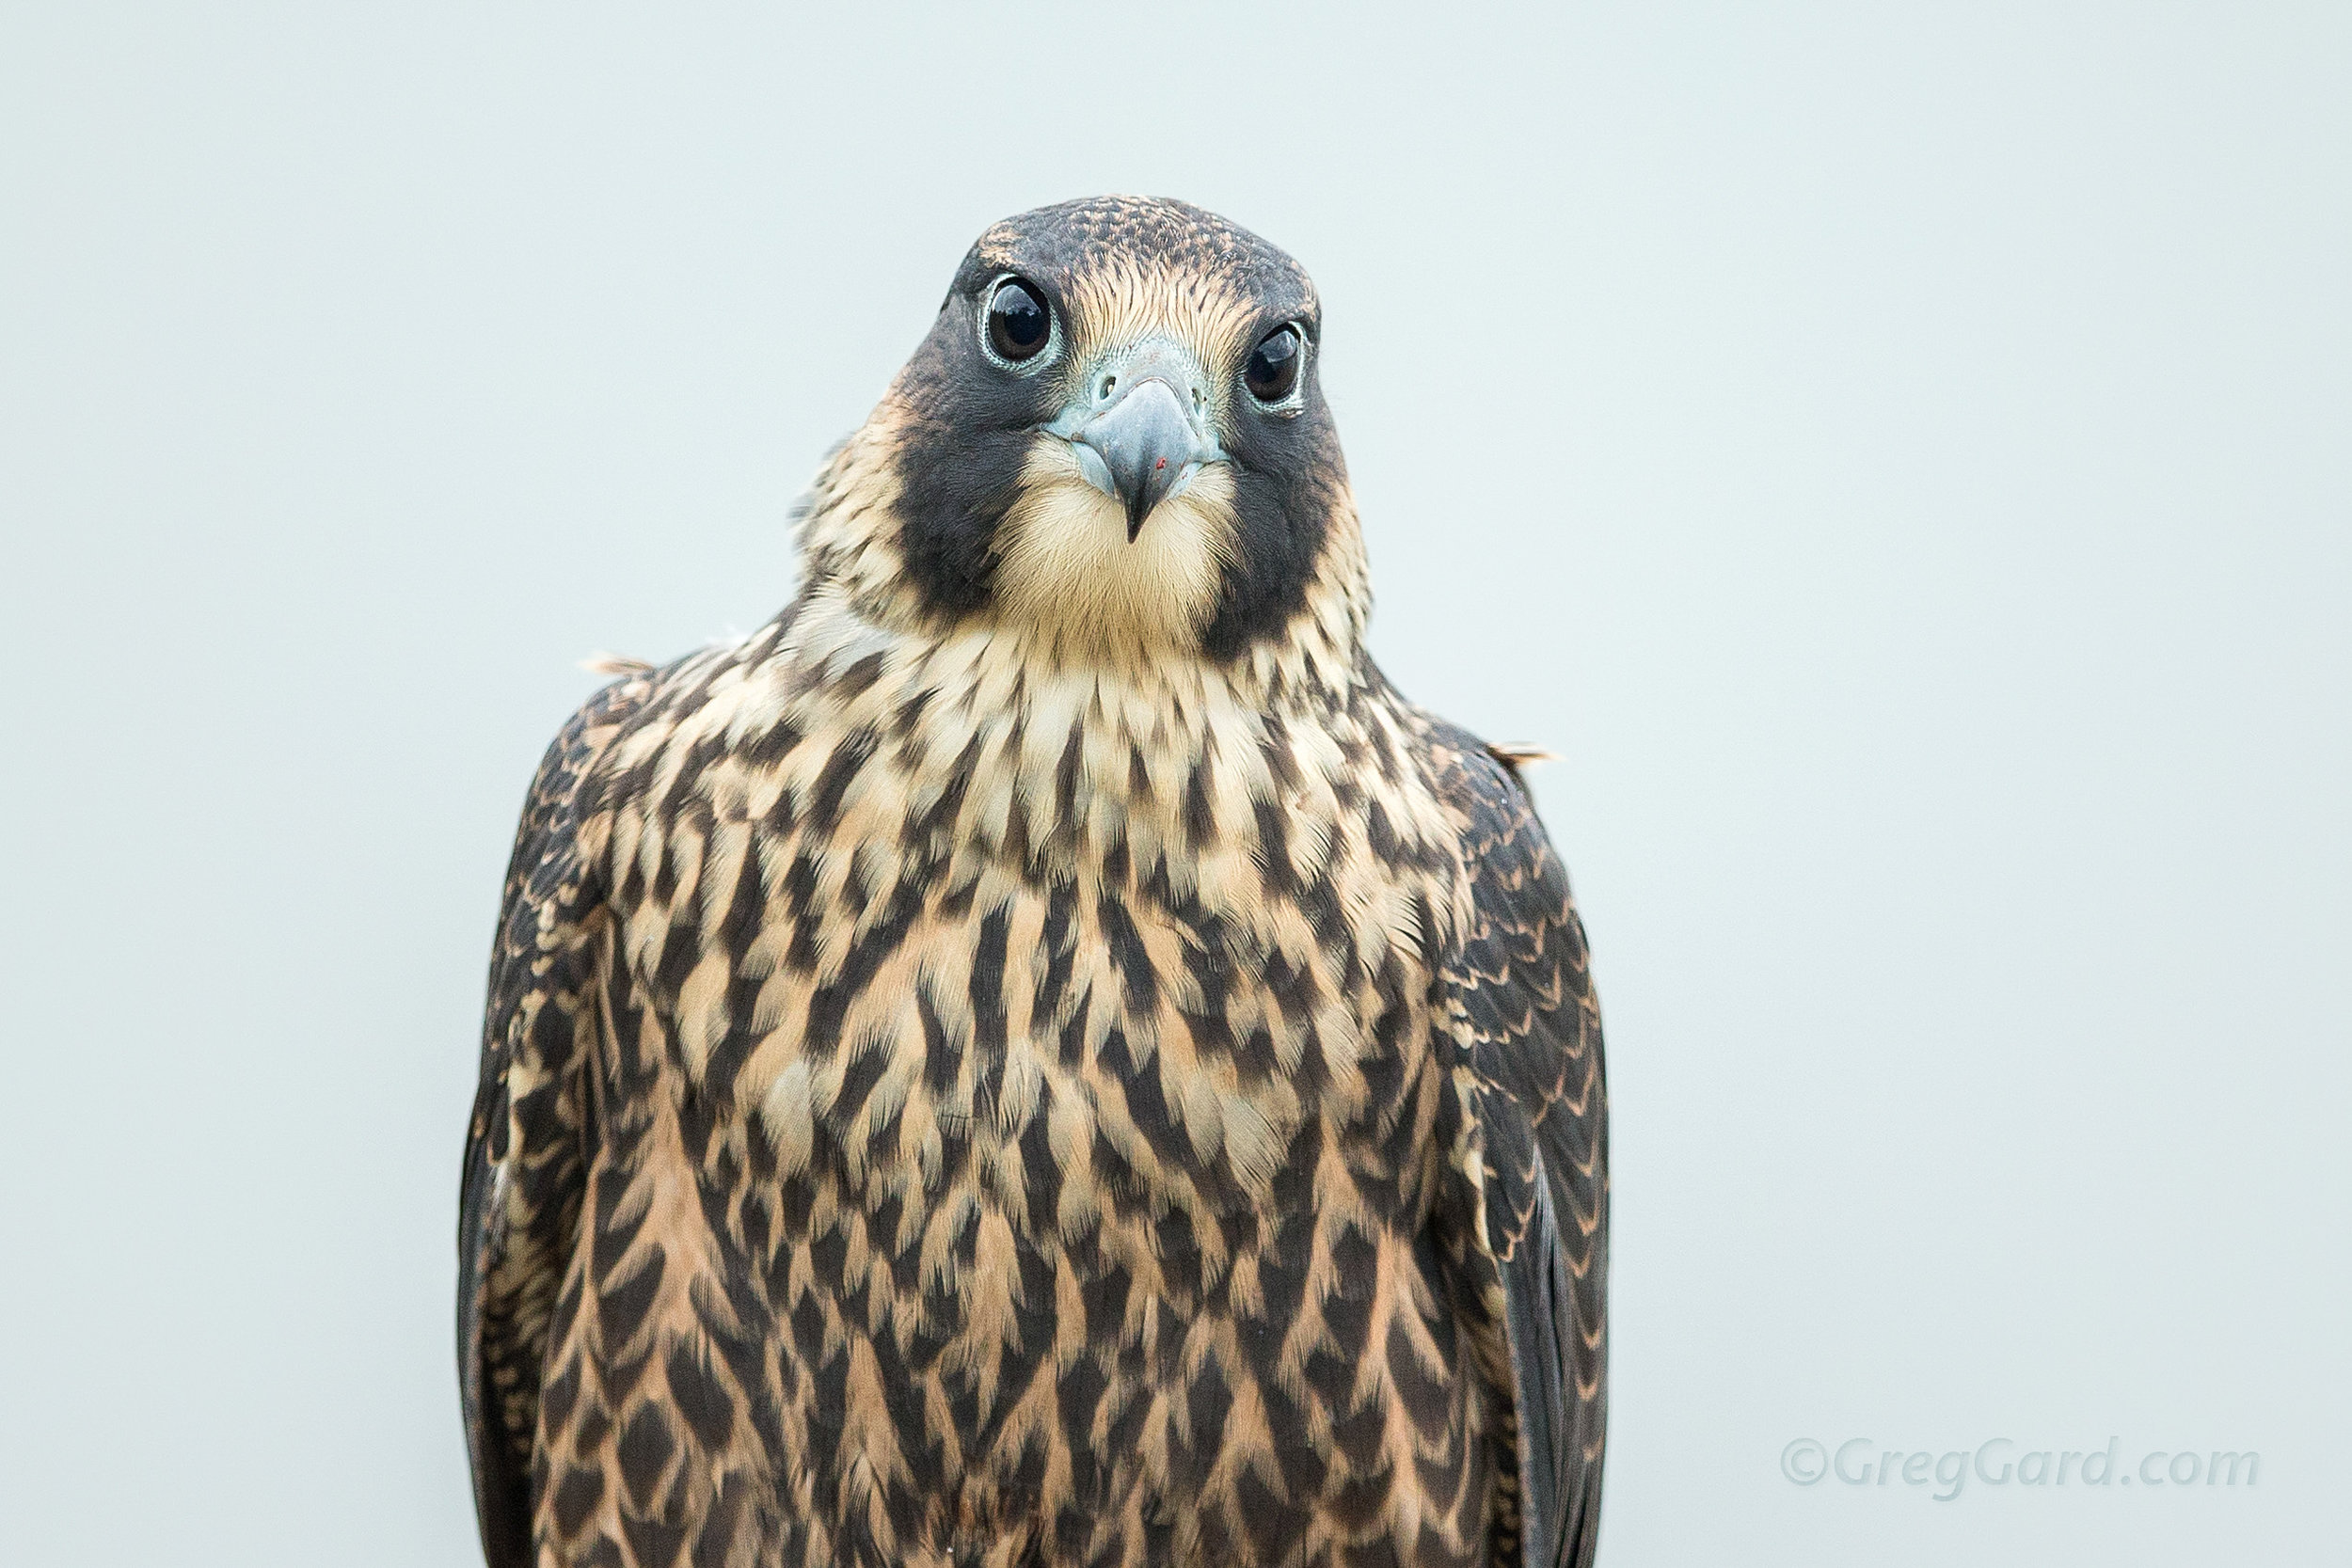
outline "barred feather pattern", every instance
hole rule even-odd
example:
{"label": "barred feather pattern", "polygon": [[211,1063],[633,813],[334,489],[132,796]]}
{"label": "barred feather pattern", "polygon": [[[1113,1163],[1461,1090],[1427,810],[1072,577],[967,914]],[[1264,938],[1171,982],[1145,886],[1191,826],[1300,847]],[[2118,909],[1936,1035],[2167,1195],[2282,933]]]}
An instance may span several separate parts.
{"label": "barred feather pattern", "polygon": [[[1561,1181],[1575,1272],[1597,1275],[1603,1188],[1597,1036],[1575,915],[1521,794],[1480,751],[1402,705],[1370,668],[1256,710],[1209,689],[1138,693],[952,643],[869,648],[860,624],[807,600],[751,641],[609,688],[558,741],[524,827],[494,988],[491,1056],[476,1132],[492,1189],[478,1364],[523,1539],[542,1562],[1463,1562],[1521,1560],[1520,1477],[1502,1265],[1527,1232],[1545,1167]],[[1600,1321],[1582,1321],[1573,1403],[1598,1411]],[[1597,1478],[1599,1430],[1576,1434],[1578,1470]]]}

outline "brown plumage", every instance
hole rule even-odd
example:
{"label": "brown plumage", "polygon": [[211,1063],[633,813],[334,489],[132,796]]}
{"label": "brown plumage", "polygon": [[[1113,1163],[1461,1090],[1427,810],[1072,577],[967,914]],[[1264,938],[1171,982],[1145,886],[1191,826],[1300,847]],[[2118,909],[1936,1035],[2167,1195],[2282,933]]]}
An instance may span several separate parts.
{"label": "brown plumage", "polygon": [[460,1349],[483,1535],[491,1563],[678,1564],[1589,1563],[1600,1479],[1607,1179],[1598,1019],[1566,881],[1510,765],[1397,695],[1362,651],[1368,595],[1354,507],[1315,372],[1320,313],[1305,274],[1265,243],[1184,204],[1116,198],[1027,214],[983,235],[915,359],[819,478],[802,522],[803,587],[751,638],[653,670],[629,665],[564,729],[532,787],[508,879],[463,1190]]}

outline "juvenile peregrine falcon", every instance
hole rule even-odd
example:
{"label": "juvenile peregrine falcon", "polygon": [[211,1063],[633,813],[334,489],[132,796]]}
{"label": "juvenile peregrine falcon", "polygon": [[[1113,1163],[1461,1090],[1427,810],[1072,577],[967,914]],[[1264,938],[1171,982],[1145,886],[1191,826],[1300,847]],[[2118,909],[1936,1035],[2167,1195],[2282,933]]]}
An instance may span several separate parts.
{"label": "juvenile peregrine falcon", "polygon": [[623,675],[564,726],[532,783],[508,875],[463,1180],[458,1338],[477,1505],[491,1564],[771,1565],[1587,1564],[1593,1558],[1602,1452],[1607,1178],[1601,1043],[1583,937],[1562,869],[1507,759],[1402,698],[1364,652],[1369,598],[1358,518],[1318,373],[1322,315],[1306,273],[1266,242],[1185,203],[1117,198],[1048,207],[993,227],[965,257],[929,337],[818,481],[800,524],[802,587],[777,618],[742,641]]}

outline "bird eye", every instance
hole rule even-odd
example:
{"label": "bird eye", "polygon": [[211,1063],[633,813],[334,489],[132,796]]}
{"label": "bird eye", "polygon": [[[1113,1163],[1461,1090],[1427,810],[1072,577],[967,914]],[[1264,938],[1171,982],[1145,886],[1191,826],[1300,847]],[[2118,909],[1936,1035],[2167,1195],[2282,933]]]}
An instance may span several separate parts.
{"label": "bird eye", "polygon": [[1301,358],[1301,338],[1295,327],[1287,325],[1267,335],[1252,351],[1244,369],[1244,381],[1252,396],[1263,403],[1277,403],[1288,396],[1295,385]]}
{"label": "bird eye", "polygon": [[997,356],[1013,364],[1034,358],[1047,344],[1051,335],[1051,317],[1047,306],[1034,287],[1022,278],[1009,277],[1002,281],[991,295],[986,311],[986,333],[989,345]]}

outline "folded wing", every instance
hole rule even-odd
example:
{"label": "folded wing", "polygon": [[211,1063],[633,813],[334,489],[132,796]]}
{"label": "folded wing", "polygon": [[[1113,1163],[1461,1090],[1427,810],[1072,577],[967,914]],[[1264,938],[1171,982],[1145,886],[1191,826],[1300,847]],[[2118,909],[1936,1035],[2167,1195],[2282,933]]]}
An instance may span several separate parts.
{"label": "folded wing", "polygon": [[1454,1161],[1467,1241],[1461,1249],[1467,1291],[1503,1332],[1518,1465],[1515,1521],[1506,1507],[1503,1535],[1525,1568],[1590,1564],[1597,1534],[1606,1403],[1607,1106],[1599,1021],[1583,932],[1563,871],[1513,767],[1461,732],[1440,729],[1430,737],[1437,774],[1450,803],[1466,817],[1465,848],[1474,892],[1471,927],[1446,967],[1443,983],[1466,1054],[1459,1069],[1463,1117]]}
{"label": "folded wing", "polygon": [[548,1328],[570,1259],[594,1129],[586,1111],[589,1077],[597,1055],[596,947],[605,924],[600,893],[589,869],[588,782],[596,760],[647,691],[641,678],[610,686],[578,713],[552,744],[532,785],[508,871],[489,982],[480,1082],[466,1145],[461,1189],[457,1329],[461,1386],[480,1529],[489,1568],[517,1568],[532,1561],[532,1459]]}

